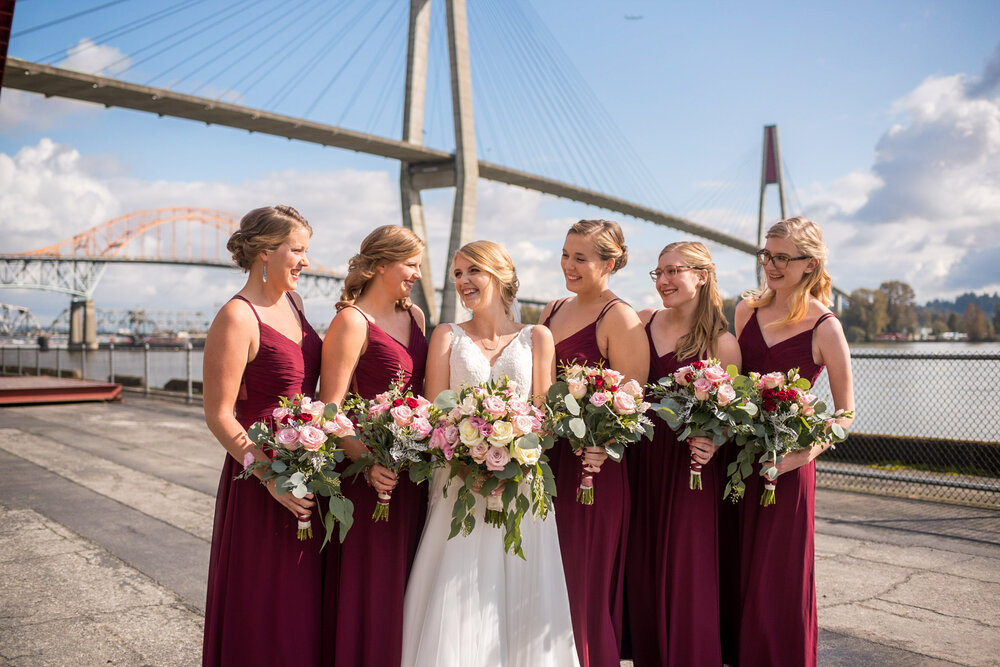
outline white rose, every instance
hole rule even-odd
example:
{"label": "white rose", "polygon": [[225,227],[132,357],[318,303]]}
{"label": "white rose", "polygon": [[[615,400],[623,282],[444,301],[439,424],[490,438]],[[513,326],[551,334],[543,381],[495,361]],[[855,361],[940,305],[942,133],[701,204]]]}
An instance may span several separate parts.
{"label": "white rose", "polygon": [[478,428],[471,423],[469,419],[463,419],[459,425],[459,437],[462,443],[470,447],[474,446],[483,440],[482,436]]}
{"label": "white rose", "polygon": [[541,453],[541,447],[537,447],[529,449],[523,449],[515,443],[512,448],[512,454],[514,459],[521,465],[535,465],[539,460]]}

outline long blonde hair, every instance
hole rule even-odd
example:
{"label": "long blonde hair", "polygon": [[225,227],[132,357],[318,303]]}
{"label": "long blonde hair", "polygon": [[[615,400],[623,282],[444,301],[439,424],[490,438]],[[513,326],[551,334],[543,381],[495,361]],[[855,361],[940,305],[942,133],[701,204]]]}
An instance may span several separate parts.
{"label": "long blonde hair", "polygon": [[513,262],[505,248],[499,244],[489,240],[477,240],[469,243],[461,247],[456,253],[456,258],[460,255],[470,262],[491,275],[496,280],[505,312],[509,317],[514,318],[512,311],[512,306],[519,287],[519,282]]}
{"label": "long blonde hair", "polygon": [[591,239],[594,245],[599,258],[603,261],[614,260],[614,265],[611,271],[612,275],[626,265],[628,258],[628,249],[620,225],[615,221],[603,220],[581,220],[571,226],[567,234],[577,234]]}
{"label": "long blonde hair", "polygon": [[[397,225],[384,225],[375,229],[363,240],[358,254],[354,255],[349,262],[348,274],[344,281],[340,301],[335,305],[338,311],[355,303],[376,273],[378,264],[401,262],[416,255],[424,249],[424,243],[415,233],[408,229]],[[396,301],[396,307],[405,310],[412,306],[411,300],[407,297]]]}
{"label": "long blonde hair", "polygon": [[[799,252],[817,261],[817,267],[811,272],[806,274],[794,287],[789,314],[784,318],[772,323],[768,326],[779,326],[793,324],[803,319],[807,314],[811,298],[815,298],[826,306],[831,305],[832,280],[826,268],[828,249],[824,241],[820,228],[816,223],[801,216],[797,216],[774,223],[767,232],[766,238],[778,238],[787,239],[794,243]],[[753,309],[768,305],[774,298],[774,292],[766,286],[761,289],[748,290],[741,295]]]}
{"label": "long blonde hair", "polygon": [[716,344],[720,335],[728,329],[728,323],[723,311],[722,299],[718,289],[715,266],[707,247],[699,242],[676,242],[668,245],[661,250],[659,257],[669,252],[675,252],[682,256],[686,265],[692,266],[705,273],[707,279],[698,289],[698,301],[694,314],[690,330],[677,341],[675,356],[678,360],[697,358],[701,359],[713,356],[717,353]]}

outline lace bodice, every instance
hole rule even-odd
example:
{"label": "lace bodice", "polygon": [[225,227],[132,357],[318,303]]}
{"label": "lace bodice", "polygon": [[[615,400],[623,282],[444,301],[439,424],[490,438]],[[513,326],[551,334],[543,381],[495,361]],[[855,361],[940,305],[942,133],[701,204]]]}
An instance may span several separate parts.
{"label": "lace bodice", "polygon": [[469,386],[500,378],[506,375],[510,381],[511,388],[516,390],[520,397],[527,400],[530,394],[532,385],[532,326],[525,326],[511,342],[502,351],[492,367],[482,352],[463,329],[457,324],[451,324],[453,335],[450,357],[450,388],[457,391],[463,386]]}

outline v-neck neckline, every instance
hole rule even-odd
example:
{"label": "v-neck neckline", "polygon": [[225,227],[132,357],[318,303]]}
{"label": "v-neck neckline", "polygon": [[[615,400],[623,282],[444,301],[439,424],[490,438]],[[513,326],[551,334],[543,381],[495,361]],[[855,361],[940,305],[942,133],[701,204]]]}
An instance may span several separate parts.
{"label": "v-neck neckline", "polygon": [[524,331],[529,329],[530,325],[523,326],[516,334],[499,352],[491,364],[483,351],[475,342],[469,334],[457,322],[455,325],[465,337],[469,339],[470,344],[477,350],[482,358],[492,370],[511,346],[515,342],[523,335]]}

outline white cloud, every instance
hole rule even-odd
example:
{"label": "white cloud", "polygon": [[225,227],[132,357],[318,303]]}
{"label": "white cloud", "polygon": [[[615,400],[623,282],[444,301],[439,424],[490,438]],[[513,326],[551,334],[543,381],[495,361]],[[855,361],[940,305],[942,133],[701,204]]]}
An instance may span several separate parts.
{"label": "white cloud", "polygon": [[98,44],[87,38],[81,38],[78,43],[68,49],[66,58],[57,65],[62,68],[95,75],[113,77],[127,71],[131,65],[131,59],[116,47]]}

